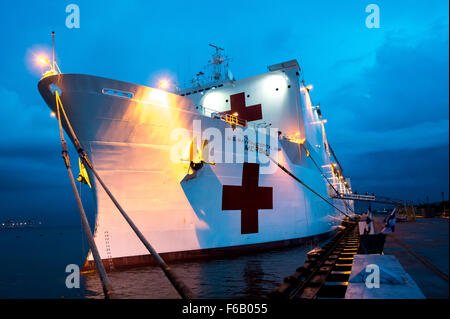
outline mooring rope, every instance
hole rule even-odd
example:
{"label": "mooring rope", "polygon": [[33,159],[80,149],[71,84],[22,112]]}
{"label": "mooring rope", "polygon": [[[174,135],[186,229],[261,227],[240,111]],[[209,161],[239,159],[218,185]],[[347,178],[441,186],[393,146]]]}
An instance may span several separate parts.
{"label": "mooring rope", "polygon": [[[350,218],[350,216],[338,208],[330,202],[317,192],[310,187],[305,183],[297,177],[282,165],[273,159],[265,150],[261,148],[247,137],[248,142],[254,145],[256,149],[260,150],[275,164],[282,170],[287,174],[305,187],[328,204],[334,208],[339,212],[343,214],[347,217]],[[242,133],[241,135],[243,135],[245,139],[245,137]]]}
{"label": "mooring rope", "polygon": [[[307,154],[307,155],[312,161],[323,177],[336,193],[339,197],[340,195],[340,193],[329,180],[325,175],[312,156],[308,149],[302,144],[300,144],[300,147],[303,147],[305,150]],[[354,215],[354,211],[353,210],[347,202],[346,200],[342,199],[347,209],[349,209]]]}
{"label": "mooring rope", "polygon": [[55,91],[57,111],[62,149],[62,156],[66,167],[68,172],[72,187],[76,200],[82,223],[94,260],[101,281],[104,294],[106,299],[110,299],[115,297],[114,291],[107,275],[100,256],[87,219],[84,209],[71,169],[70,161],[66,142],[63,135],[61,119],[60,112],[60,104],[62,106],[59,96],[58,92]]}
{"label": "mooring rope", "polygon": [[101,178],[93,166],[75,133],[67,116],[62,103],[58,95],[57,97],[68,128],[83,164],[88,167],[97,179],[116,207],[141,241],[150,253],[152,255],[171,283],[183,299],[192,299],[196,297],[192,292],[176,274],[172,270],[165,262],[147,240],[121,206]]}

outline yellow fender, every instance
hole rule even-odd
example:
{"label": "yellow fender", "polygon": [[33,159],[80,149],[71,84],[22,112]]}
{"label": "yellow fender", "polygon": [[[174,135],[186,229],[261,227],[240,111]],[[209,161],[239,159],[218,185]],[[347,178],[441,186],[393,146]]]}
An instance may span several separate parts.
{"label": "yellow fender", "polygon": [[92,188],[89,178],[89,177],[85,168],[80,158],[78,158],[79,164],[79,169],[80,171],[79,176],[77,179],[78,181],[83,183],[89,185],[90,188]]}

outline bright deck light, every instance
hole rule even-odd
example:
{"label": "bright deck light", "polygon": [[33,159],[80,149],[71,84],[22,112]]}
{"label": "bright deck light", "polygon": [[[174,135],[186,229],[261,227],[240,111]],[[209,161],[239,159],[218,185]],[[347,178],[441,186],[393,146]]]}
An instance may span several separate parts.
{"label": "bright deck light", "polygon": [[165,89],[169,87],[169,81],[164,79],[160,81],[159,84],[159,88]]}
{"label": "bright deck light", "polygon": [[46,57],[42,56],[38,56],[37,60],[39,64],[44,65],[50,65],[50,63],[48,59]]}

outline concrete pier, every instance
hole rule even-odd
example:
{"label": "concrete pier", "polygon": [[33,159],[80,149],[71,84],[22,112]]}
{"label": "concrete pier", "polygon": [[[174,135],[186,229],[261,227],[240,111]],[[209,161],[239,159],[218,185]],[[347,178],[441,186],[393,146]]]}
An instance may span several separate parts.
{"label": "concrete pier", "polygon": [[[351,273],[348,284],[345,296],[346,299],[424,299],[425,297],[418,286],[398,261],[395,256],[390,255],[363,254],[354,256]],[[379,268],[379,287],[366,287],[367,274],[366,267],[369,265],[377,265]]]}
{"label": "concrete pier", "polygon": [[[408,274],[412,277],[422,291],[426,298],[449,298],[449,218],[417,218],[415,222],[397,222],[395,227],[395,232],[387,236],[383,254],[395,256]],[[377,232],[380,232],[383,227],[383,220],[385,216],[375,216],[375,227]]]}

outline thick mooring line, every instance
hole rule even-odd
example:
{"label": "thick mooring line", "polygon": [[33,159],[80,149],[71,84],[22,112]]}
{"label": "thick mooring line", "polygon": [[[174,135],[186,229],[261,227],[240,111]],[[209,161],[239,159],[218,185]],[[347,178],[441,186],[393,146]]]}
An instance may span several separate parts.
{"label": "thick mooring line", "polygon": [[192,299],[196,297],[192,292],[164,261],[140,231],[115,198],[94,168],[76,135],[65,112],[64,108],[60,99],[57,91],[55,91],[58,101],[67,124],[70,134],[71,134],[80,157],[84,165],[89,168],[94,175],[119,211],[141,241],[150,253],[155,259],[171,283],[183,299]]}
{"label": "thick mooring line", "polygon": [[107,187],[102,180],[95,169],[87,163],[83,157],[82,159],[84,164],[87,165],[92,172],[100,183],[105,191],[108,195],[124,218],[147,249],[150,253],[154,257],[158,264],[164,272],[169,280],[183,299],[193,299],[194,296],[190,289],[185,285],[183,281],[179,279],[176,275],[160,256],[147,240],[134,223],[126,213]]}
{"label": "thick mooring line", "polygon": [[[352,217],[338,208],[325,198],[313,189],[300,179],[292,173],[289,170],[274,159],[263,149],[259,148],[263,154],[283,171],[310,191],[335,209],[339,212],[346,216],[347,218],[351,218]],[[249,143],[253,144],[258,149],[258,145],[254,142],[249,139],[247,139]],[[245,137],[242,133],[241,135],[245,138]]]}
{"label": "thick mooring line", "polygon": [[73,175],[71,168],[70,161],[68,153],[67,144],[64,138],[62,130],[60,114],[60,108],[58,92],[56,90],[55,95],[56,95],[57,111],[61,139],[62,149],[62,157],[66,166],[71,183],[72,188],[74,193],[81,219],[84,231],[86,235],[94,260],[101,282],[105,298],[106,299],[111,299],[115,298],[114,290],[110,282],[100,256],[90,227],[85,213],[84,209]]}
{"label": "thick mooring line", "polygon": [[97,248],[85,213],[75,182],[74,178],[71,171],[70,167],[68,167],[68,171],[74,193],[76,198],[78,209],[79,210],[83,226],[96,266],[99,276],[101,280],[103,291],[106,299],[114,299],[115,297],[114,291],[108,277]]}

